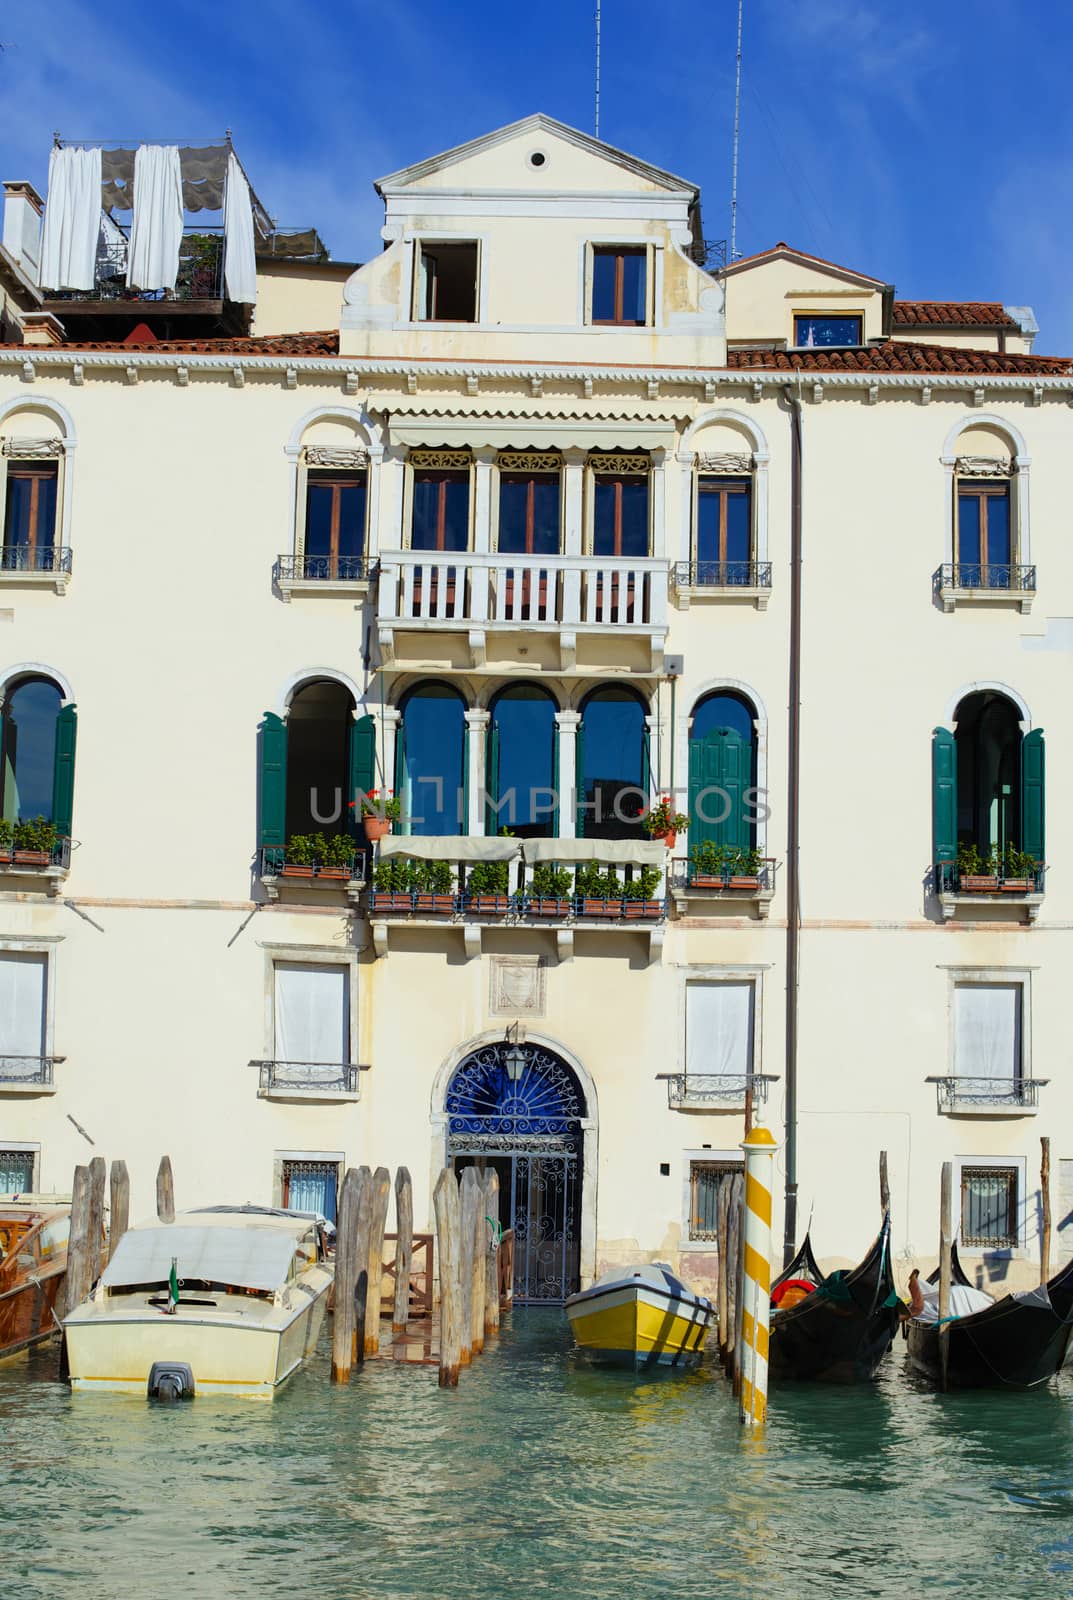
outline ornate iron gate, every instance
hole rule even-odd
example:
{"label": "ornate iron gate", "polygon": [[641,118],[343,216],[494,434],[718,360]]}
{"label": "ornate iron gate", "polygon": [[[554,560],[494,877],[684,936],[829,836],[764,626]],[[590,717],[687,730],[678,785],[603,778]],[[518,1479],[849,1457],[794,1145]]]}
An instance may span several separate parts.
{"label": "ornate iron gate", "polygon": [[487,1045],[472,1053],[456,1069],[447,1092],[448,1154],[456,1169],[476,1163],[497,1169],[500,1179],[501,1221],[514,1229],[514,1296],[518,1302],[560,1303],[579,1288],[583,1095],[574,1073],[558,1056],[531,1043],[519,1046],[525,1064],[509,1060],[506,1042]]}

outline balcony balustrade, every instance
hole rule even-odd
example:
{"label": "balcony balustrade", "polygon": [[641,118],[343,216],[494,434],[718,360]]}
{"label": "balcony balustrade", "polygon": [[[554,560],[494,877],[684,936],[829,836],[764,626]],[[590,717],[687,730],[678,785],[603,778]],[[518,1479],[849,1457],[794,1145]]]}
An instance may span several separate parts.
{"label": "balcony balustrade", "polygon": [[292,594],[343,593],[364,592],[377,571],[375,561],[365,556],[326,556],[288,553],[278,555],[273,572],[274,583],[283,599],[289,601]]}
{"label": "balcony balustrade", "polygon": [[72,552],[69,546],[46,544],[35,546],[5,543],[0,549],[0,584],[11,583],[52,586],[60,595],[66,591],[72,573]]}
{"label": "balcony balustrade", "polygon": [[33,849],[16,847],[9,843],[0,844],[0,880],[26,878],[31,881],[21,887],[32,887],[35,879],[46,888],[49,895],[54,897],[58,895],[69,872],[73,840],[64,836],[49,849]]}
{"label": "balcony balustrade", "polygon": [[706,916],[718,913],[717,908],[721,905],[735,906],[740,910],[751,906],[762,919],[767,917],[774,897],[777,862],[775,858],[763,857],[755,861],[755,871],[745,872],[734,866],[726,866],[714,872],[703,871],[689,858],[674,858],[669,875],[671,896],[680,914],[686,916]]}
{"label": "balcony balustrade", "polygon": [[292,898],[304,891],[320,897],[324,891],[344,891],[348,899],[355,900],[365,886],[364,870],[365,856],[361,845],[355,840],[355,857],[350,863],[326,865],[320,862],[293,862],[288,860],[286,849],[279,847],[262,847],[259,853],[259,876],[270,901],[279,900],[282,891],[288,891]]}
{"label": "balcony balustrade", "polygon": [[676,562],[673,570],[674,584],[677,602],[680,608],[687,609],[691,601],[719,598],[753,600],[759,610],[766,609],[772,584],[772,563],[768,561],[697,561]]}
{"label": "balcony balustrade", "polygon": [[949,920],[960,910],[1000,909],[1004,906],[1019,909],[1031,923],[1036,920],[1043,900],[1047,867],[1045,863],[1037,863],[1025,872],[1010,873],[1000,866],[993,870],[971,873],[961,872],[955,862],[940,862],[933,866],[933,881],[944,919]]}
{"label": "balcony balustrade", "polygon": [[356,1101],[359,1097],[359,1077],[362,1067],[356,1063],[331,1063],[299,1061],[261,1060],[251,1063],[259,1068],[258,1097],[288,1101]]}
{"label": "balcony balustrade", "polygon": [[657,1080],[667,1083],[668,1109],[682,1111],[740,1112],[749,1104],[764,1103],[767,1099],[770,1085],[778,1080],[777,1075],[750,1073],[734,1074],[698,1074],[694,1073],[658,1074]]}
{"label": "balcony balustrade", "polygon": [[126,280],[129,240],[116,226],[98,251],[94,286],[89,289],[47,291],[45,308],[50,309],[53,302],[69,305],[80,302],[120,301],[125,302],[166,301],[170,302],[217,301],[224,299],[224,240],[222,227],[203,226],[185,231],[181,240],[176,283],[174,289],[147,291],[128,285]]}
{"label": "balcony balustrade", "polygon": [[33,1094],[51,1094],[55,1092],[54,1077],[54,1067],[65,1060],[65,1056],[51,1055],[36,1056],[20,1055],[0,1055],[0,1094],[18,1095]]}
{"label": "balcony balustrade", "polygon": [[1045,1079],[953,1076],[928,1077],[937,1087],[937,1108],[940,1114],[954,1114],[986,1116],[1010,1116],[1035,1115],[1038,1109],[1039,1089],[1050,1081]]}
{"label": "balcony balustrade", "polygon": [[958,603],[1016,601],[1022,613],[1028,613],[1037,588],[1037,569],[1033,563],[945,563],[933,574],[933,588],[946,612],[952,612]]}

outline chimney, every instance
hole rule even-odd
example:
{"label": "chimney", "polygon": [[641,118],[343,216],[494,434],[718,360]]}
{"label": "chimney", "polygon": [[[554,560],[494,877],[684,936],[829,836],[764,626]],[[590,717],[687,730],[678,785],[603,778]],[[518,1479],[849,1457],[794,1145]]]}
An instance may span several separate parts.
{"label": "chimney", "polygon": [[23,181],[4,181],[4,201],[2,241],[4,249],[32,282],[37,285],[40,263],[40,248],[43,201],[31,183]]}
{"label": "chimney", "polygon": [[55,316],[47,312],[23,312],[21,316],[22,334],[22,343],[26,346],[53,346],[65,344],[66,340],[64,327]]}

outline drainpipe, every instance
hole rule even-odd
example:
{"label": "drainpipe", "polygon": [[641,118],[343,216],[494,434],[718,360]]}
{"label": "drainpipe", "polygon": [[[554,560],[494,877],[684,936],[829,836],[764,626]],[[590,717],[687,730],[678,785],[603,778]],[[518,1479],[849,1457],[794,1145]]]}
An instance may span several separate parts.
{"label": "drainpipe", "polygon": [[798,1010],[800,946],[800,768],[802,572],[802,481],[803,461],[802,416],[799,379],[797,394],[788,384],[783,391],[791,415],[791,485],[790,642],[789,656],[786,891],[787,895],[785,1077],[786,1114],[784,1267],[790,1264],[796,1249],[798,1183],[797,1178],[797,1118]]}

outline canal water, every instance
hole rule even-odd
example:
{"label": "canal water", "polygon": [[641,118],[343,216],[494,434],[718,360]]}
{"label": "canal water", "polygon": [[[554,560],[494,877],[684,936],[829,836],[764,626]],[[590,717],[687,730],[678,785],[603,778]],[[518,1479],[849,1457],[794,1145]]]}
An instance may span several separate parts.
{"label": "canal water", "polygon": [[438,1391],[435,1371],[371,1363],[346,1390],[329,1384],[328,1347],[270,1403],[212,1400],[166,1408],[132,1397],[70,1396],[47,1352],[0,1367],[0,1595],[3,1600],[225,1600],[296,1595],[317,1600],[479,1600],[511,1596],[556,1600],[799,1599],[803,1596],[1073,1597],[1073,1380],[1033,1394],[937,1396],[905,1374],[900,1340],[875,1386],[850,1390],[802,1387],[777,1393],[763,1440],[744,1436],[725,1380],[714,1370],[653,1380],[594,1371],[572,1355],[561,1312],[518,1309],[454,1394]]}

